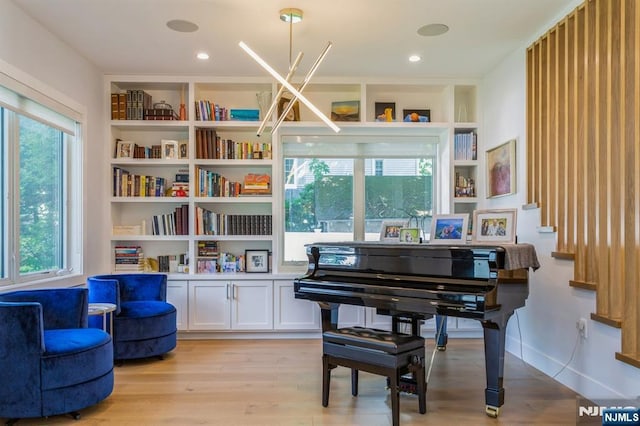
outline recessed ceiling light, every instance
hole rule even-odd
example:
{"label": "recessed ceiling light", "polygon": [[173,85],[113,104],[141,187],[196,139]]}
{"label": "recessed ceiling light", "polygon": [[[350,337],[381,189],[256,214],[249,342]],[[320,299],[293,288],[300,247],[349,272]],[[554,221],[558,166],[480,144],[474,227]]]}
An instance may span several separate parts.
{"label": "recessed ceiling light", "polygon": [[189,21],[176,19],[177,20],[171,20],[166,23],[167,27],[175,31],[180,32],[194,32],[199,29],[198,25],[194,23]]}
{"label": "recessed ceiling light", "polygon": [[418,55],[412,55],[409,57],[409,61],[412,62],[419,62],[421,59],[422,58]]}
{"label": "recessed ceiling light", "polygon": [[209,59],[209,55],[205,52],[201,52],[197,53],[196,57],[201,60],[205,60]]}
{"label": "recessed ceiling light", "polygon": [[430,24],[420,27],[417,31],[418,34],[422,36],[437,36],[448,32],[449,28],[447,25],[443,24],[433,23],[435,24]]}

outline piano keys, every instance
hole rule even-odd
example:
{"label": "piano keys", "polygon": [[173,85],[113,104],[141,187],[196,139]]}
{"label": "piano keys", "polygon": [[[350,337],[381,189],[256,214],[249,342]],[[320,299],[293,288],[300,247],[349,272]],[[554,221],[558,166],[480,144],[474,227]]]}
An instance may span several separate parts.
{"label": "piano keys", "polygon": [[357,305],[376,308],[378,313],[392,316],[392,327],[397,333],[399,324],[411,321],[413,334],[419,333],[419,322],[435,315],[451,316],[476,319],[483,325],[486,381],[485,398],[485,412],[492,417],[497,417],[504,402],[503,374],[504,370],[505,335],[507,322],[517,308],[524,306],[528,293],[528,269],[539,267],[533,246],[524,244],[497,246],[461,245],[457,246],[367,242],[345,242],[341,243],[317,243],[307,245],[308,269],[305,275],[294,280],[294,297],[316,302],[320,305],[323,331],[337,328],[339,304]]}

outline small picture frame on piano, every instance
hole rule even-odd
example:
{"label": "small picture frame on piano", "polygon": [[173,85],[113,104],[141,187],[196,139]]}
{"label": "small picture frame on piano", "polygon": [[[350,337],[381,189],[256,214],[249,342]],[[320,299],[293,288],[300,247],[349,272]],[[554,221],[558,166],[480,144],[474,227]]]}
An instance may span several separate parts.
{"label": "small picture frame on piano", "polygon": [[406,227],[408,223],[405,221],[383,221],[381,226],[380,237],[380,241],[387,242],[400,242],[400,232],[402,228]]}
{"label": "small picture frame on piano", "polygon": [[466,240],[469,216],[468,214],[443,214],[434,216],[431,223],[430,244],[466,244]]}
{"label": "small picture frame on piano", "polygon": [[475,210],[474,214],[472,236],[472,242],[475,244],[493,244],[497,243],[510,244],[514,244],[516,240],[516,229],[517,209],[497,209],[495,210]]}

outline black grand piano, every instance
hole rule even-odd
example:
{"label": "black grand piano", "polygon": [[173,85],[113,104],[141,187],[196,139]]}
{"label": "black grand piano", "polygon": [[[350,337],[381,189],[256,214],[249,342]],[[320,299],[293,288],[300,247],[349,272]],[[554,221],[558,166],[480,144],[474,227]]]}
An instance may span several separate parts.
{"label": "black grand piano", "polygon": [[294,281],[295,298],[318,302],[321,308],[323,332],[338,327],[338,307],[342,304],[376,307],[377,313],[393,316],[392,327],[397,332],[402,324],[410,322],[413,334],[418,334],[421,321],[437,315],[471,318],[481,321],[484,333],[486,381],[485,398],[487,415],[497,417],[504,402],[503,377],[506,327],[508,320],[517,308],[524,306],[528,293],[528,269],[540,267],[533,246],[526,244],[507,245],[503,246],[396,244],[372,242],[310,243],[306,248],[309,261],[307,273]]}

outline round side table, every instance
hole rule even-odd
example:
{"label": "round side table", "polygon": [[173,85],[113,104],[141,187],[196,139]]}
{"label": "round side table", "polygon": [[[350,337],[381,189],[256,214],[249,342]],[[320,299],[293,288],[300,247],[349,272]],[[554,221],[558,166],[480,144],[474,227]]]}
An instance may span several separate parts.
{"label": "round side table", "polygon": [[88,303],[88,315],[101,315],[103,319],[103,330],[107,332],[107,315],[109,318],[109,328],[108,330],[111,334],[113,330],[113,313],[116,309],[116,305],[111,303]]}

